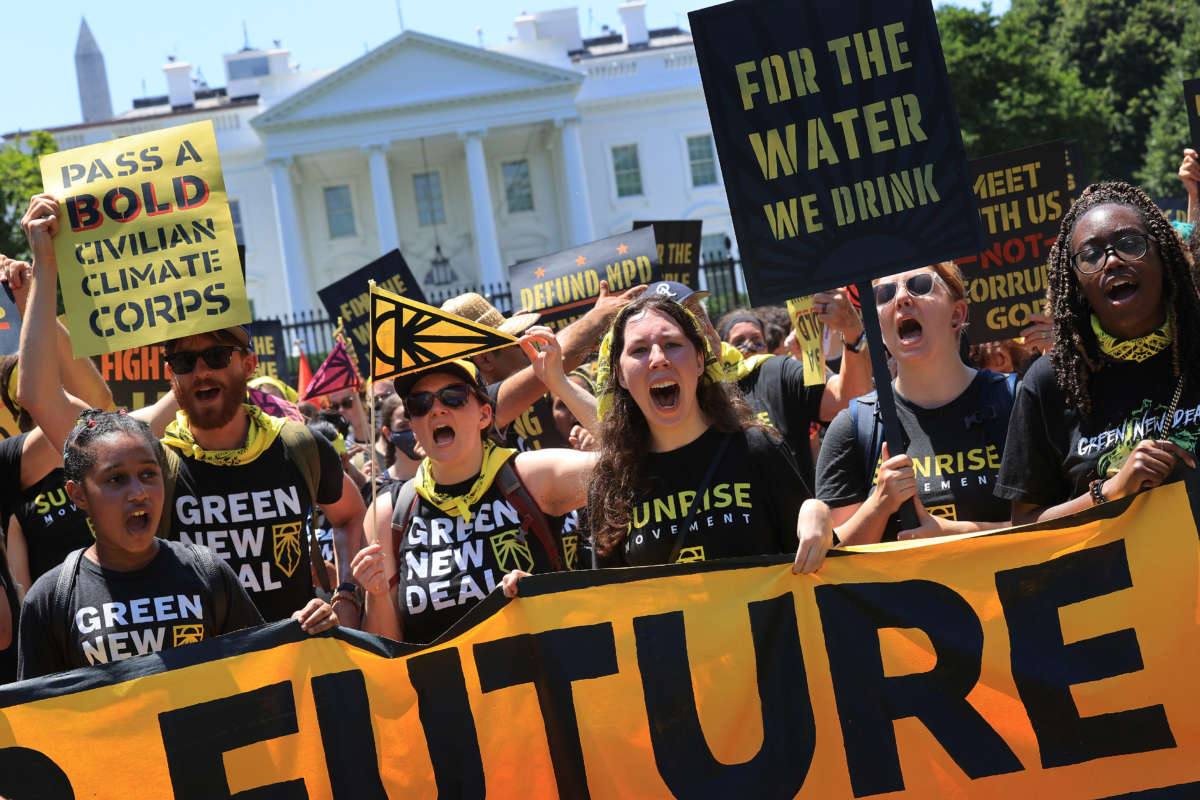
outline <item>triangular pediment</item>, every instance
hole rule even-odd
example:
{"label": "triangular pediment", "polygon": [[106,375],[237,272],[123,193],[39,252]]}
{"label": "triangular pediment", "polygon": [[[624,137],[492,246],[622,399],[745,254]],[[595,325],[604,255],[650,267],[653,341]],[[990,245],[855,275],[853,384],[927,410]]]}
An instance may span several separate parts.
{"label": "triangular pediment", "polygon": [[502,98],[531,93],[562,92],[574,93],[582,82],[582,73],[414,32],[407,31],[279,103],[251,121],[256,128],[272,128],[418,108]]}

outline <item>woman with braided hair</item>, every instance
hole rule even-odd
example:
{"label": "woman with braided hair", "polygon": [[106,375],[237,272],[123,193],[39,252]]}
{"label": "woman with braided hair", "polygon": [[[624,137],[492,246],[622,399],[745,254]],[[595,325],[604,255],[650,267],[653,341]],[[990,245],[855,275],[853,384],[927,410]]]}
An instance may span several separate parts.
{"label": "woman with braided hair", "polygon": [[1050,253],[1048,289],[1055,340],[1049,358],[1039,359],[1028,372],[1017,393],[996,494],[1013,502],[1013,521],[1018,524],[1067,514],[1163,484],[1184,464],[1194,468],[1196,444],[1200,436],[1200,306],[1182,241],[1152,201],[1139,189],[1122,181],[1089,185],[1061,221],[1058,237]]}

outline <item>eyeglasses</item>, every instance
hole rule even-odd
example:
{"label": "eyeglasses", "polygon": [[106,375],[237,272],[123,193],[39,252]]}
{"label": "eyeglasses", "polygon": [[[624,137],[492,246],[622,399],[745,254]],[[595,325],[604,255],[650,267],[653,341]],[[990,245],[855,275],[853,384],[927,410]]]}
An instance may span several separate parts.
{"label": "eyeglasses", "polygon": [[1072,256],[1072,261],[1076,269],[1083,274],[1090,274],[1100,271],[1107,263],[1109,253],[1113,254],[1119,259],[1126,262],[1138,260],[1147,254],[1150,234],[1140,233],[1124,235],[1113,244],[1103,248],[1095,247],[1086,247]]}
{"label": "eyeglasses", "polygon": [[206,365],[211,369],[216,370],[223,369],[229,366],[233,353],[245,349],[239,346],[218,345],[209,347],[201,351],[182,350],[166,355],[164,359],[175,375],[184,375],[193,372],[199,359],[203,359]]}
{"label": "eyeglasses", "polygon": [[470,387],[463,383],[455,383],[443,387],[435,392],[422,391],[409,394],[404,401],[405,412],[412,418],[425,416],[432,410],[435,398],[440,401],[446,408],[453,409],[461,408],[466,405],[472,393]]}
{"label": "eyeglasses", "polygon": [[[935,283],[942,283],[940,276],[933,272],[921,272],[909,276],[904,281],[907,293],[911,296],[924,296],[931,292]],[[881,307],[892,301],[896,296],[898,289],[898,281],[889,281],[875,284],[873,288],[876,306]]]}
{"label": "eyeglasses", "polygon": [[330,405],[332,409],[351,410],[354,406],[354,396],[352,395],[337,401],[330,401]]}

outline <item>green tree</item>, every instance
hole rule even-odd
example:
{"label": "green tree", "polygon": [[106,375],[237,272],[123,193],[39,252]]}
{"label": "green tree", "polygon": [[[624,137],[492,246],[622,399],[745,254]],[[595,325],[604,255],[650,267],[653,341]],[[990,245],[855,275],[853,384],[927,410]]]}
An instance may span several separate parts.
{"label": "green tree", "polygon": [[1192,16],[1188,20],[1176,51],[1172,67],[1164,73],[1156,91],[1154,99],[1155,114],[1149,126],[1142,165],[1136,176],[1138,182],[1153,198],[1181,198],[1186,195],[1177,175],[1184,147],[1200,147],[1200,143],[1191,140],[1182,86],[1183,80],[1200,77],[1200,16]]}
{"label": "green tree", "polygon": [[19,224],[20,219],[27,207],[31,196],[42,191],[41,173],[38,164],[39,156],[57,152],[57,145],[52,135],[44,131],[37,131],[15,140],[10,146],[0,150],[0,252],[13,258],[28,259],[27,242]]}
{"label": "green tree", "polygon": [[1085,87],[1078,70],[1057,64],[1045,40],[1040,7],[1034,15],[1011,11],[998,18],[987,5],[979,11],[944,5],[937,10],[937,21],[968,156],[974,158],[1058,139],[1079,139],[1088,163],[1095,163],[1107,149],[1110,104],[1104,91]]}

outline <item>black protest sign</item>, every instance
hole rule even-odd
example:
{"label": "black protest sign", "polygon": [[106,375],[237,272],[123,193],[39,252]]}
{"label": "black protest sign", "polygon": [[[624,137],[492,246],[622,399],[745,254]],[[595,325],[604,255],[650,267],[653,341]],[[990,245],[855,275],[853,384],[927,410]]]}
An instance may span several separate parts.
{"label": "black protest sign", "polygon": [[619,292],[640,284],[645,284],[661,279],[653,227],[623,233],[518,264],[510,268],[510,280],[514,303],[526,311],[535,311],[541,314],[540,323],[557,331],[584,314],[595,304],[602,280],[607,281],[611,292]]}
{"label": "black protest sign", "polygon": [[93,361],[112,392],[114,406],[128,410],[135,410],[152,404],[171,390],[166,370],[163,347],[159,345],[147,345],[93,356]]}
{"label": "black protest sign", "polygon": [[1033,147],[985,157],[971,161],[974,188],[987,238],[987,247],[979,253],[956,260],[966,277],[969,306],[968,336],[974,344],[1018,337],[1030,314],[1046,312],[1047,261],[1058,232],[1059,221],[1070,205],[1066,142],[1054,141]]}
{"label": "black protest sign", "polygon": [[1071,140],[1066,142],[1065,154],[1066,158],[1067,184],[1068,196],[1072,204],[1088,184],[1084,160],[1079,140]]}
{"label": "black protest sign", "polygon": [[738,0],[689,13],[701,75],[750,297],[754,305],[769,304],[981,250],[983,237],[973,206],[970,179],[930,0],[892,0],[886,3],[848,3],[843,0],[817,0],[788,4],[754,0]]}
{"label": "black protest sign", "polygon": [[1186,197],[1182,198],[1156,199],[1153,201],[1163,214],[1168,221],[1184,223],[1188,222],[1187,215],[1187,211],[1188,201]]}
{"label": "black protest sign", "polygon": [[698,273],[700,265],[700,243],[702,232],[702,221],[685,220],[683,221],[634,221],[633,226],[634,231],[649,226],[653,227],[657,246],[658,260],[661,266],[663,280],[674,281],[698,290]]}
{"label": "black protest sign", "polygon": [[378,286],[392,292],[425,303],[424,294],[399,250],[394,250],[318,291],[319,297],[334,324],[340,316],[349,339],[353,344],[359,364],[369,364],[370,322],[370,301],[367,281],[373,279]]}
{"label": "black protest sign", "polygon": [[1200,147],[1200,79],[1190,79],[1183,82],[1185,105],[1189,124],[1190,142],[1192,147]]}
{"label": "black protest sign", "polygon": [[6,284],[2,284],[0,289],[0,354],[14,354],[18,353],[21,327],[21,316],[12,293]]}
{"label": "black protest sign", "polygon": [[263,375],[277,378],[286,383],[290,382],[287,353],[288,353],[281,320],[256,320],[249,325],[252,344],[258,360],[257,376]]}

